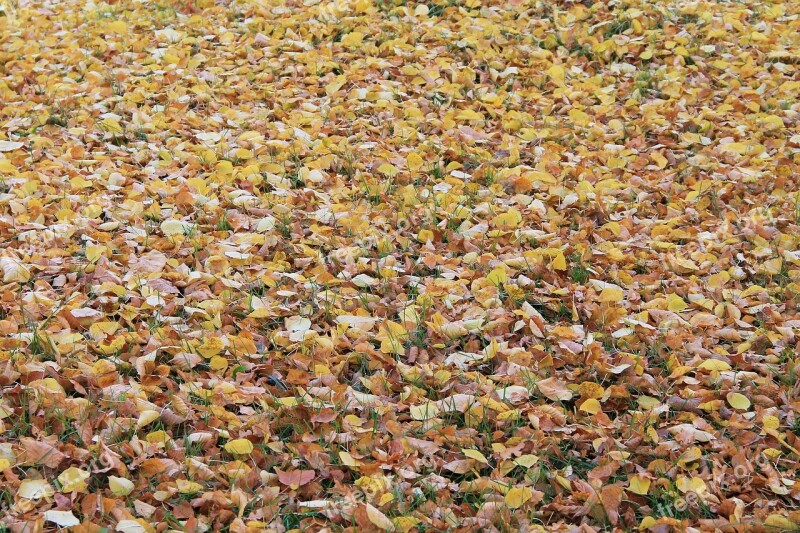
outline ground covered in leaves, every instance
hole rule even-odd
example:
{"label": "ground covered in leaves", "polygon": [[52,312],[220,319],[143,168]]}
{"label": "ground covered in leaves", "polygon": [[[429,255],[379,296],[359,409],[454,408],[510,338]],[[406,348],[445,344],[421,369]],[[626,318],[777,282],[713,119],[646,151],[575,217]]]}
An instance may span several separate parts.
{"label": "ground covered in leaves", "polygon": [[544,529],[785,530],[800,526],[800,359],[798,353],[800,274],[800,74],[800,7],[791,2],[565,2],[433,0],[426,4],[395,0],[44,2],[5,2],[0,24],[0,512],[6,530],[148,531],[527,531]]}

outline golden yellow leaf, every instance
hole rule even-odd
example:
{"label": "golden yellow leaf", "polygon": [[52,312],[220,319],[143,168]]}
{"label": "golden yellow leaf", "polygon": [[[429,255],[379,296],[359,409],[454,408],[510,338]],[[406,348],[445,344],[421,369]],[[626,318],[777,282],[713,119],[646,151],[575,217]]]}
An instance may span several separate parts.
{"label": "golden yellow leaf", "polygon": [[484,118],[482,114],[475,111],[471,109],[463,109],[455,116],[456,120],[473,121],[483,120]]}
{"label": "golden yellow leaf", "polygon": [[567,264],[566,259],[563,253],[558,253],[553,260],[551,265],[554,270],[565,271],[567,268]]}
{"label": "golden yellow leaf", "polygon": [[727,363],[723,361],[715,359],[706,359],[696,368],[709,371],[726,371],[731,369],[731,366]]}
{"label": "golden yellow leaf", "polygon": [[498,227],[503,228],[514,228],[520,225],[522,221],[522,215],[516,208],[511,208],[506,212],[498,215],[493,218],[493,224]]}
{"label": "golden yellow leaf", "polygon": [[184,494],[192,494],[198,492],[202,490],[202,485],[196,482],[180,479],[176,480],[176,485],[179,493]]}
{"label": "golden yellow leaf", "polygon": [[763,416],[762,423],[763,427],[767,429],[772,429],[774,430],[780,428],[780,420],[775,416],[771,415]]}
{"label": "golden yellow leaf", "polygon": [[539,461],[539,457],[535,455],[531,454],[525,454],[515,459],[514,463],[524,468],[529,468],[535,464]]}
{"label": "golden yellow leaf", "polygon": [[599,401],[593,398],[589,398],[583,402],[580,406],[580,410],[588,413],[594,415],[602,411],[602,407]]}
{"label": "golden yellow leaf", "polygon": [[473,449],[462,449],[462,453],[466,456],[470,458],[478,461],[485,464],[488,464],[488,460],[480,451]]}
{"label": "golden yellow leaf", "polygon": [[124,129],[116,119],[109,117],[107,117],[100,122],[99,125],[103,130],[116,135],[124,133]]}
{"label": "golden yellow leaf", "polygon": [[115,21],[111,22],[104,25],[104,28],[107,33],[113,33],[122,34],[126,33],[128,29],[128,25],[124,21],[120,20]]}
{"label": "golden yellow leaf", "polygon": [[360,461],[354,459],[350,453],[345,451],[339,451],[339,457],[341,461],[345,466],[352,467],[362,466],[364,464]]}
{"label": "golden yellow leaf", "polygon": [[693,492],[701,496],[706,490],[706,484],[703,479],[695,476],[690,478],[685,476],[679,476],[676,482],[676,486],[682,493]]}
{"label": "golden yellow leaf", "polygon": [[488,280],[495,285],[499,285],[507,281],[507,274],[505,268],[499,267],[492,270],[487,276],[487,280]]}
{"label": "golden yellow leaf", "polygon": [[734,392],[729,392],[726,396],[727,401],[729,405],[735,409],[742,410],[747,410],[750,408],[751,404],[750,400],[747,397],[740,393]]}
{"label": "golden yellow leaf", "polygon": [[418,234],[417,239],[420,242],[425,243],[433,241],[434,237],[433,231],[426,229],[421,229]]}
{"label": "golden yellow leaf", "polygon": [[[402,533],[407,533],[417,526],[420,522],[419,518],[411,517],[394,517],[392,521],[396,530]],[[423,4],[419,4],[417,7],[417,11],[421,7],[428,8]]]}
{"label": "golden yellow leaf", "polygon": [[629,480],[629,486],[627,490],[635,494],[644,495],[648,494],[651,483],[650,478],[640,475],[633,475]]}
{"label": "golden yellow leaf", "polygon": [[251,454],[254,448],[252,442],[247,439],[239,438],[230,441],[225,444],[224,448],[227,452],[231,454],[242,455],[247,455]]}
{"label": "golden yellow leaf", "polygon": [[139,415],[136,426],[137,428],[141,428],[159,419],[160,418],[160,414],[157,410],[148,409],[142,411]]}
{"label": "golden yellow leaf", "polygon": [[224,343],[220,337],[206,337],[201,345],[197,347],[197,352],[205,358],[209,359],[214,356],[219,354],[224,348]]}
{"label": "golden yellow leaf", "polygon": [[86,247],[86,256],[87,260],[93,263],[95,262],[106,253],[108,247],[101,245],[91,245]]}
{"label": "golden yellow leaf", "polygon": [[687,303],[680,297],[674,294],[669,294],[666,296],[667,302],[667,307],[669,311],[676,312],[680,312],[684,310],[688,307]]}
{"label": "golden yellow leaf", "polygon": [[341,44],[346,47],[352,47],[361,45],[364,37],[363,33],[357,31],[353,31],[344,36],[341,41]]}
{"label": "golden yellow leaf", "polygon": [[612,287],[604,287],[601,292],[598,299],[600,302],[609,303],[616,303],[622,301],[624,298],[624,292],[618,288]]}
{"label": "golden yellow leaf", "polygon": [[407,155],[406,161],[407,167],[412,171],[417,171],[423,166],[424,162],[423,158],[416,152],[413,152]]}
{"label": "golden yellow leaf", "polygon": [[86,481],[90,476],[90,472],[74,467],[70,467],[64,471],[58,476],[58,480],[61,487],[61,492],[65,493],[78,492],[85,492],[88,487]]}
{"label": "golden yellow leaf", "polygon": [[517,509],[521,507],[533,497],[533,489],[529,487],[513,487],[504,495],[504,503],[511,509]]}
{"label": "golden yellow leaf", "polygon": [[396,175],[399,171],[395,166],[388,163],[384,163],[378,167],[378,172],[379,172],[387,176],[392,177]]}
{"label": "golden yellow leaf", "polygon": [[135,488],[135,484],[130,480],[126,478],[119,477],[111,475],[108,479],[109,484],[109,488],[114,495],[119,496],[126,496],[130,494],[133,490]]}
{"label": "golden yellow leaf", "polygon": [[414,420],[425,420],[436,417],[440,411],[437,405],[433,402],[429,402],[419,405],[411,406],[409,410],[410,414]]}
{"label": "golden yellow leaf", "polygon": [[548,76],[550,77],[557,86],[564,86],[565,82],[565,70],[563,66],[559,65],[552,65],[547,71]]}

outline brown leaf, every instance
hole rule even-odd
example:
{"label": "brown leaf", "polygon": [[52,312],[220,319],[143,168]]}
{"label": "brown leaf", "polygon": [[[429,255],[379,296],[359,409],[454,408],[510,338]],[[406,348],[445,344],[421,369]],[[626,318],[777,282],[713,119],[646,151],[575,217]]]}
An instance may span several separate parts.
{"label": "brown leaf", "polygon": [[58,439],[54,436],[49,436],[38,440],[28,437],[22,437],[20,440],[20,446],[22,453],[19,459],[22,464],[33,465],[43,465],[53,469],[57,468],[67,456],[57,449]]}
{"label": "brown leaf", "polygon": [[607,516],[612,526],[616,526],[619,522],[620,517],[619,512],[619,507],[621,503],[624,490],[623,488],[617,485],[607,485],[602,488],[600,498]]}
{"label": "brown leaf", "polygon": [[315,470],[296,470],[284,471],[277,469],[275,469],[279,482],[293,490],[297,490],[301,486],[308,484],[315,478],[316,474]]}

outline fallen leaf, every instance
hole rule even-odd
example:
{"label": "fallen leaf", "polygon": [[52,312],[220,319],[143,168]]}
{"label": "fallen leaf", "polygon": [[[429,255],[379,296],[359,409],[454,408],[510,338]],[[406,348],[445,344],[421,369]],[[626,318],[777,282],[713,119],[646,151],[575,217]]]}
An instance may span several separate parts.
{"label": "fallen leaf", "polygon": [[288,486],[291,490],[296,490],[301,486],[308,484],[316,477],[316,472],[312,470],[299,470],[283,471],[276,469],[275,471],[281,484]]}

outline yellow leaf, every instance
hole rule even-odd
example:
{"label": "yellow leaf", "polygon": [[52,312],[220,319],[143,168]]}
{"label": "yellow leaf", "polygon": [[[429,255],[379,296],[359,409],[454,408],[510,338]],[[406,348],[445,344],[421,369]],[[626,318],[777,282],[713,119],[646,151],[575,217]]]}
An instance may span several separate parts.
{"label": "yellow leaf", "polygon": [[106,336],[113,335],[119,327],[119,323],[110,321],[100,321],[92,324],[89,329],[89,332],[92,338],[96,340],[103,340]]}
{"label": "yellow leaf", "polygon": [[217,372],[224,370],[228,367],[228,361],[226,358],[214,355],[209,361],[209,368],[214,371]]}
{"label": "yellow leaf", "polygon": [[666,297],[668,310],[674,312],[680,312],[686,309],[688,305],[682,298],[674,294],[668,294]]}
{"label": "yellow leaf", "polygon": [[375,526],[385,531],[393,531],[395,527],[393,522],[383,513],[369,503],[365,503],[367,517]]}
{"label": "yellow leaf", "polygon": [[764,262],[763,264],[758,267],[757,271],[760,273],[765,273],[772,276],[779,274],[783,266],[784,259],[780,258],[774,258]]}
{"label": "yellow leaf", "polygon": [[409,413],[414,420],[425,420],[436,417],[439,412],[438,406],[433,402],[427,402],[427,403],[409,407]]}
{"label": "yellow leaf", "polygon": [[121,336],[115,338],[109,343],[102,342],[98,345],[97,350],[106,355],[114,354],[123,348],[126,342],[125,338]]}
{"label": "yellow leaf", "polygon": [[470,458],[478,461],[485,464],[489,463],[486,457],[482,453],[477,450],[471,449],[462,449],[463,454]]}
{"label": "yellow leaf", "polygon": [[513,228],[519,226],[522,221],[522,216],[520,212],[514,208],[510,208],[507,212],[498,215],[493,218],[493,225],[500,227],[508,227]]}
{"label": "yellow leaf", "polygon": [[106,251],[108,247],[101,245],[91,245],[86,247],[85,254],[87,259],[92,263],[96,262]]}
{"label": "yellow leaf", "polygon": [[17,496],[29,500],[39,500],[43,498],[49,498],[54,496],[54,490],[48,481],[43,479],[25,479],[20,484],[17,490]]}
{"label": "yellow leaf", "polygon": [[378,172],[390,177],[395,176],[399,171],[395,166],[388,163],[384,163],[377,168]]}
{"label": "yellow leaf", "polygon": [[767,429],[772,429],[774,430],[780,428],[780,421],[777,416],[772,415],[768,415],[763,417],[762,422],[763,427]]}
{"label": "yellow leaf", "polygon": [[136,485],[131,480],[124,478],[115,476],[111,475],[113,476],[109,476],[109,488],[114,495],[119,496],[126,496],[132,492]]}
{"label": "yellow leaf", "polygon": [[113,33],[122,34],[126,33],[128,28],[127,24],[124,21],[118,20],[105,25],[105,33]]}
{"label": "yellow leaf", "polygon": [[771,514],[767,516],[764,523],[771,528],[773,528],[777,531],[788,531],[796,529],[797,524],[786,517],[782,515],[778,514]]}
{"label": "yellow leaf", "polygon": [[764,152],[765,148],[763,145],[751,142],[732,142],[734,143],[721,144],[720,149],[725,151],[732,152],[742,156],[747,155],[754,156]]}
{"label": "yellow leaf", "polygon": [[676,482],[676,486],[682,493],[693,492],[699,495],[703,494],[706,490],[706,484],[704,480],[698,477],[693,477],[689,478],[685,476],[679,476]]}
{"label": "yellow leaf", "polygon": [[145,437],[146,441],[152,444],[161,443],[167,443],[170,439],[169,435],[163,430],[158,430],[148,433]]}
{"label": "yellow leaf", "polygon": [[590,398],[600,399],[605,395],[605,390],[603,386],[597,383],[590,381],[585,381],[579,385],[578,389],[578,393],[583,396]]}
{"label": "yellow leaf", "polygon": [[529,468],[535,464],[539,461],[539,457],[535,455],[531,454],[526,454],[521,456],[514,460],[514,463],[524,468]]}
{"label": "yellow leaf", "polygon": [[30,270],[20,261],[11,257],[0,257],[0,269],[3,273],[3,283],[17,282],[24,283],[30,280],[31,276]]}
{"label": "yellow leaf", "polygon": [[654,526],[656,523],[656,519],[651,516],[647,516],[642,519],[642,520],[639,526],[639,530],[647,530]]}
{"label": "yellow leaf", "polygon": [[636,494],[643,495],[647,495],[652,481],[648,478],[637,475],[635,475],[630,478],[628,491]]}
{"label": "yellow leaf", "polygon": [[533,490],[529,487],[513,487],[504,495],[504,503],[511,509],[517,509],[521,507],[533,497]]}
{"label": "yellow leaf", "polygon": [[552,65],[547,71],[548,76],[550,77],[557,86],[564,86],[565,82],[565,69],[560,65]]}
{"label": "yellow leaf", "polygon": [[364,464],[352,457],[351,453],[344,451],[340,451],[339,456],[341,461],[345,466],[352,467],[362,466]]}
{"label": "yellow leaf", "polygon": [[569,116],[571,120],[575,123],[580,126],[584,126],[588,124],[590,119],[588,114],[578,109],[573,108],[569,112]]}
{"label": "yellow leaf", "polygon": [[17,174],[17,170],[15,166],[9,160],[5,159],[0,159],[0,172],[15,175]]}
{"label": "yellow leaf", "polygon": [[89,180],[87,180],[80,176],[75,177],[70,179],[70,185],[73,190],[77,190],[89,188],[92,186],[93,182]]}
{"label": "yellow leaf", "polygon": [[599,296],[599,301],[606,303],[615,303],[621,301],[624,297],[624,293],[622,290],[615,287],[605,287],[601,292]]}
{"label": "yellow leaf", "polygon": [[[418,524],[419,524],[420,520],[414,517],[397,517],[392,519],[393,522],[396,529],[402,533],[407,533],[411,530]],[[419,4],[415,11],[419,10],[421,7],[427,9],[427,7],[423,4]],[[392,496],[392,494],[388,494],[386,495]]]}
{"label": "yellow leaf", "polygon": [[113,134],[119,134],[123,133],[124,129],[115,118],[107,117],[100,122],[99,125],[103,130],[109,132]]}
{"label": "yellow leaf", "polygon": [[692,464],[702,458],[702,451],[698,446],[694,446],[689,448],[684,452],[683,452],[678,460],[678,465],[683,468],[691,468]]}
{"label": "yellow leaf", "polygon": [[782,119],[778,116],[774,115],[767,115],[761,119],[762,125],[768,130],[775,130],[780,129],[784,127],[784,123]]}
{"label": "yellow leaf", "polygon": [[499,267],[494,269],[487,275],[487,279],[493,284],[498,286],[503,283],[507,280],[507,274],[505,268]]}
{"label": "yellow leaf", "polygon": [[137,428],[141,428],[159,419],[161,414],[155,410],[148,409],[141,412],[139,416],[136,424]]}
{"label": "yellow leaf", "polygon": [[231,454],[244,455],[248,455],[252,452],[254,448],[252,442],[243,438],[230,441],[225,444],[224,448],[227,452]]}
{"label": "yellow leaf", "polygon": [[706,359],[696,368],[709,371],[724,371],[731,370],[731,366],[727,363],[723,361],[716,359]]}
{"label": "yellow leaf", "polygon": [[726,396],[727,401],[729,405],[735,409],[742,410],[747,410],[750,408],[751,404],[750,400],[747,397],[740,393],[733,392],[729,392]]}
{"label": "yellow leaf", "polygon": [[471,109],[464,109],[459,112],[456,116],[456,120],[475,121],[479,120],[483,120],[484,118],[482,114]]}
{"label": "yellow leaf", "polygon": [[224,349],[224,344],[221,338],[217,337],[206,337],[201,345],[197,347],[197,352],[202,356],[207,359],[219,354]]}
{"label": "yellow leaf", "polygon": [[380,349],[383,353],[401,355],[405,354],[404,342],[408,337],[408,332],[402,324],[387,320],[380,329],[378,338],[382,341]]}
{"label": "yellow leaf", "polygon": [[563,253],[558,253],[553,260],[551,265],[554,270],[565,271],[567,267],[566,259]]}
{"label": "yellow leaf", "polygon": [[421,229],[418,234],[417,240],[422,243],[432,242],[434,238],[434,234],[431,230],[427,229]]}
{"label": "yellow leaf", "polygon": [[597,399],[591,398],[585,401],[580,405],[579,409],[590,414],[594,415],[602,411],[602,407],[600,403]]}
{"label": "yellow leaf", "polygon": [[722,271],[718,273],[710,276],[708,280],[708,287],[712,289],[721,287],[725,285],[731,278],[730,274],[726,271]]}
{"label": "yellow leaf", "polygon": [[352,47],[359,46],[362,42],[364,37],[363,33],[357,31],[353,31],[344,36],[341,40],[341,44],[346,47]]}
{"label": "yellow leaf", "polygon": [[663,169],[668,165],[668,160],[659,152],[654,152],[650,154],[650,158],[655,162],[659,169]]}
{"label": "yellow leaf", "polygon": [[81,492],[85,492],[88,487],[86,481],[90,476],[90,472],[74,467],[70,467],[60,474],[58,478],[62,493]]}
{"label": "yellow leaf", "polygon": [[422,167],[424,163],[423,158],[418,154],[413,152],[408,155],[406,159],[406,163],[410,171],[417,171]]}
{"label": "yellow leaf", "polygon": [[190,494],[198,492],[202,490],[202,487],[199,483],[181,479],[176,480],[176,485],[179,493],[184,494]]}

